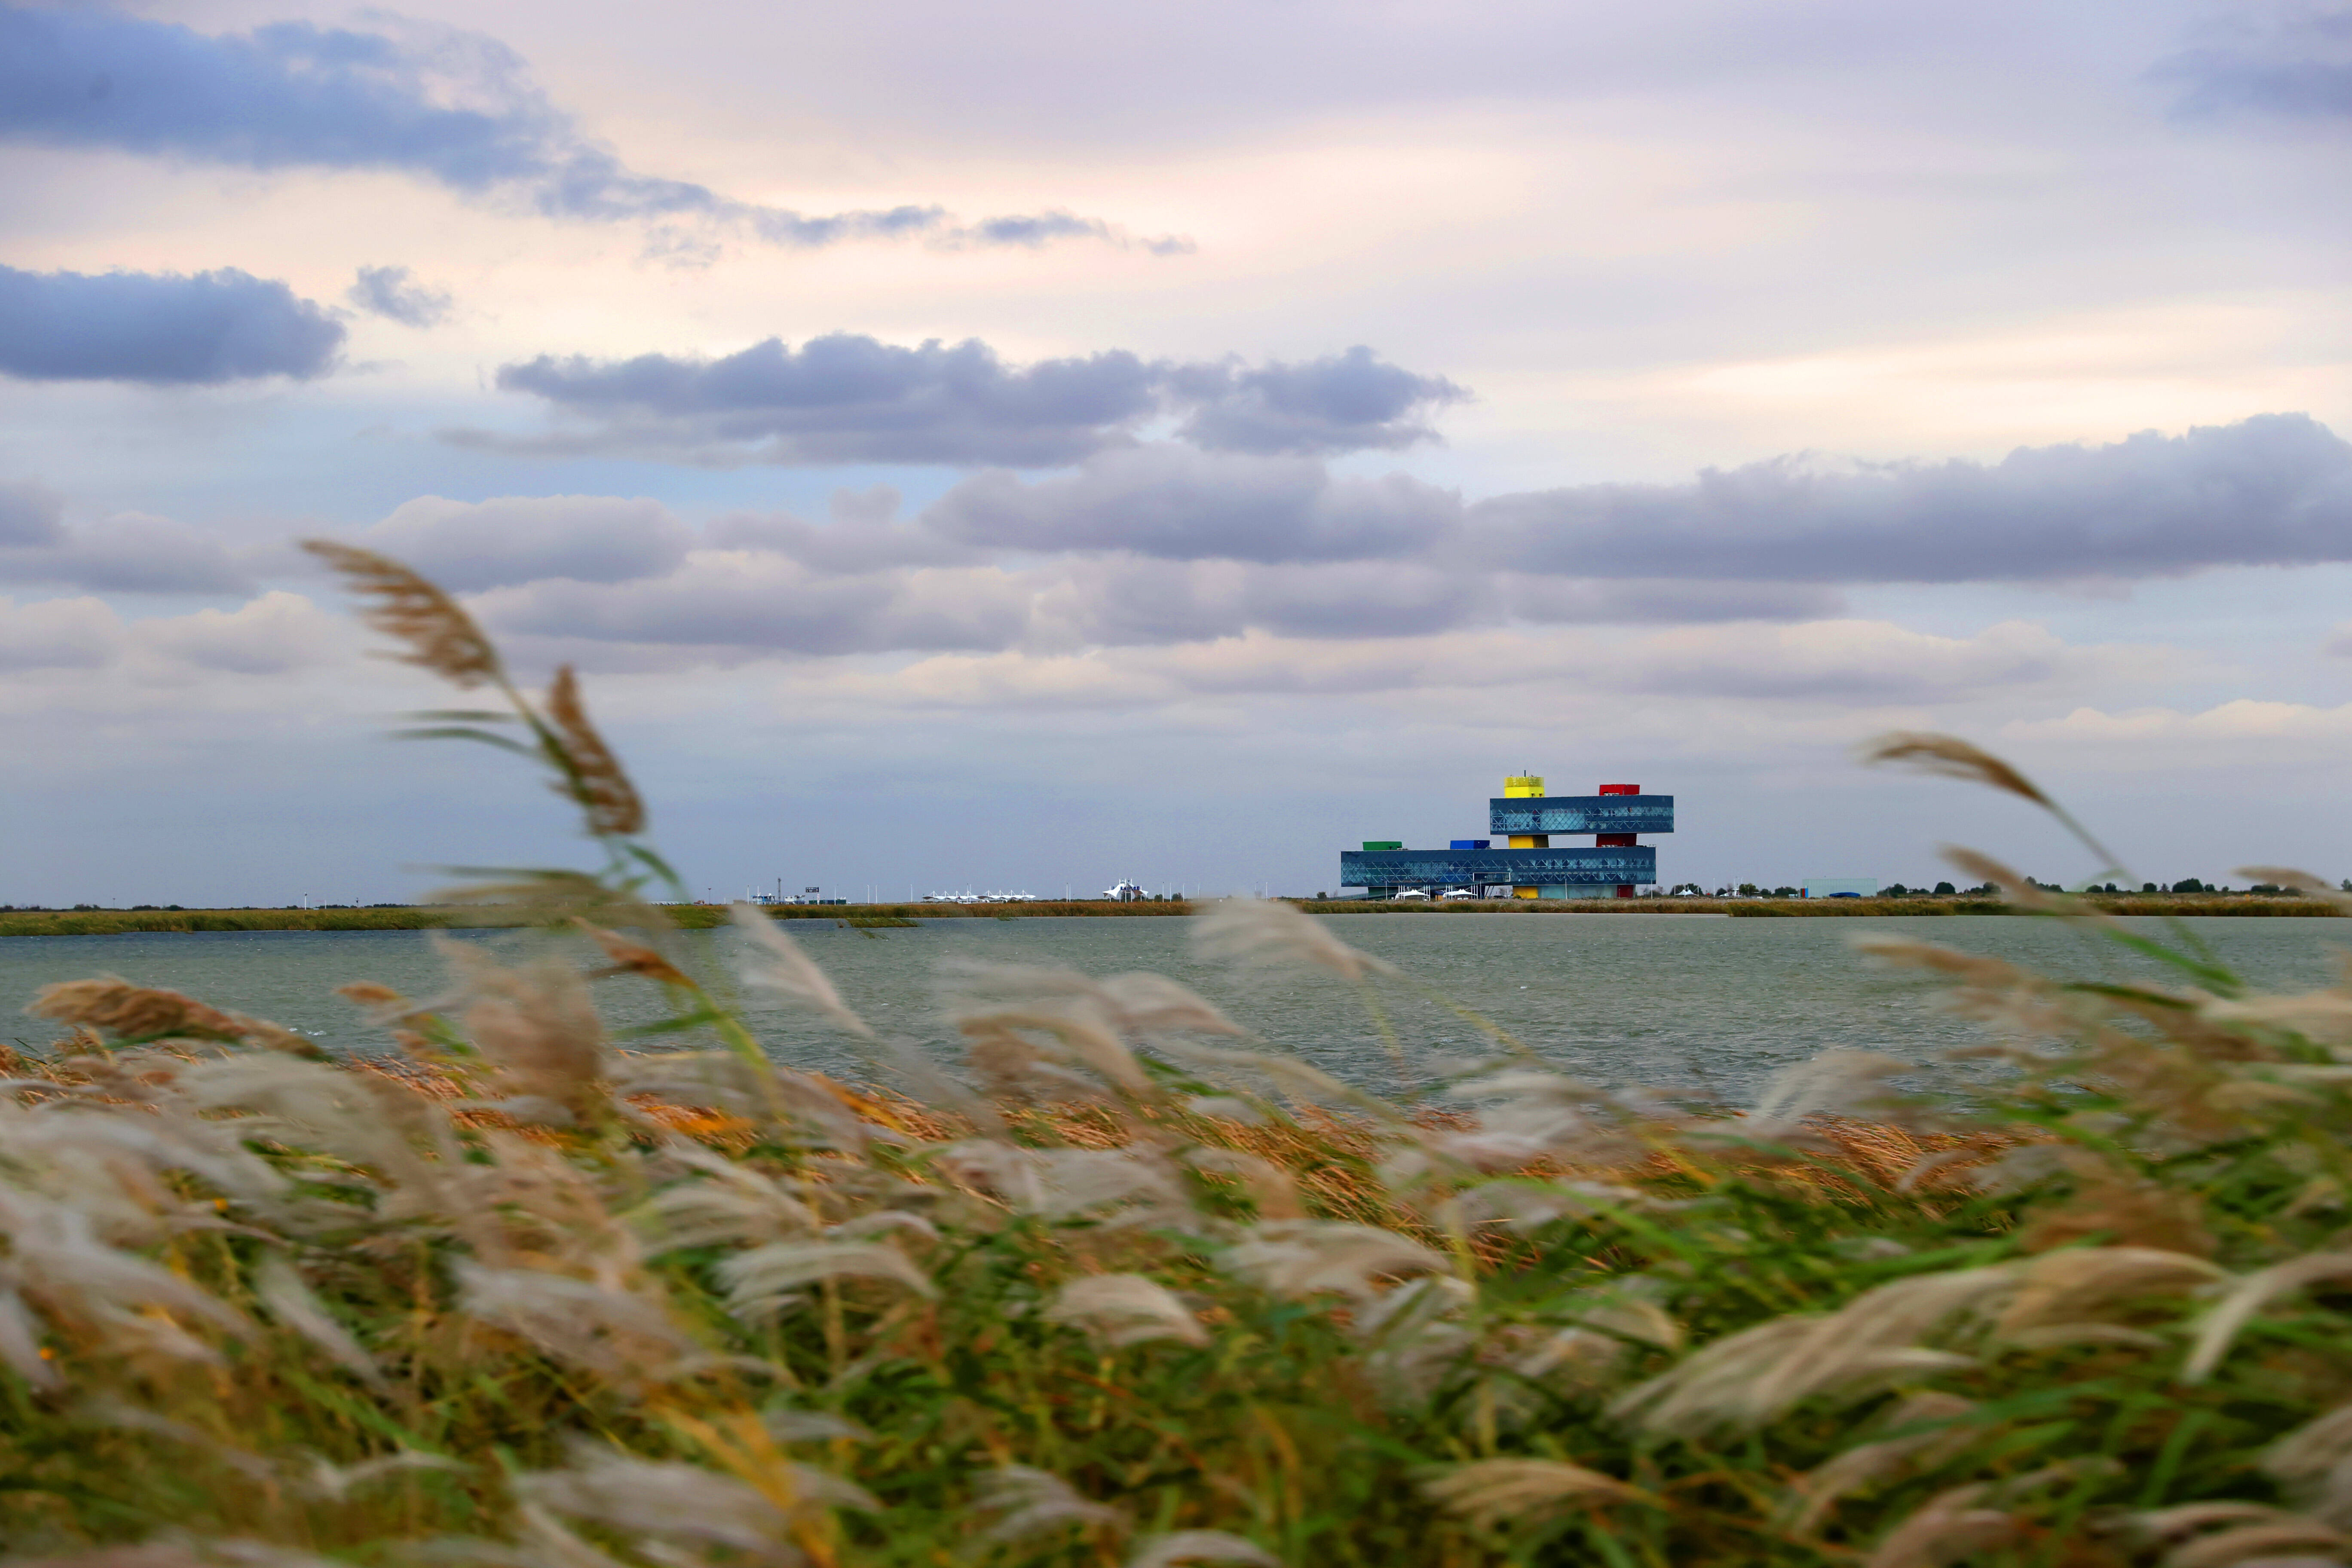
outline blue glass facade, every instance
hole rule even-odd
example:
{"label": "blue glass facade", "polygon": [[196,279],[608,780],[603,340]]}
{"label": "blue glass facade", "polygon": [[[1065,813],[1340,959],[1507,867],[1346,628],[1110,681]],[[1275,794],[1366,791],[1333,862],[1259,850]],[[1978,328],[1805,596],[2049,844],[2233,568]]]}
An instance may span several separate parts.
{"label": "blue glass facade", "polygon": [[1585,796],[1490,798],[1489,832],[1498,835],[1589,834],[1659,834],[1674,832],[1674,796],[1654,795],[1614,795]]}
{"label": "blue glass facade", "polygon": [[1341,851],[1339,884],[1374,889],[1414,888],[1434,890],[1501,885],[1546,887],[1650,884],[1656,881],[1656,851],[1653,846],[1613,847],[1538,847],[1516,849]]}

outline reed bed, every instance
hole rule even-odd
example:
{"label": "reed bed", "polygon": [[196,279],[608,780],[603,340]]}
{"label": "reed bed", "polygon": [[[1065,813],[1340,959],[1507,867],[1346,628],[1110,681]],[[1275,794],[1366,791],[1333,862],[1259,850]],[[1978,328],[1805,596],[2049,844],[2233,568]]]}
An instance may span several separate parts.
{"label": "reed bed", "polygon": [[[34,1006],[61,1035],[0,1069],[0,1536],[13,1568],[299,1568],[321,1563],[554,1568],[1278,1564],[1936,1565],[1959,1563],[2270,1568],[2352,1560],[2352,1248],[2346,1244],[2352,990],[2256,995],[2179,931],[2161,941],[1965,855],[2018,904],[2165,961],[2166,985],[2079,984],[1923,942],[1874,937],[1871,956],[1940,977],[1987,1042],[1947,1078],[1851,1052],[1817,1058],[1742,1110],[1562,1077],[1491,1027],[1492,1060],[1417,1096],[1376,1097],[1287,1058],[1165,977],[994,966],[945,977],[965,1054],[952,1068],[904,1047],[853,1013],[775,921],[740,909],[732,976],[690,973],[646,897],[667,881],[637,800],[567,674],[534,701],[456,605],[393,562],[334,552],[413,660],[508,706],[430,721],[530,755],[583,815],[603,868],[501,873],[462,896],[531,904],[550,924],[537,946],[450,943],[443,993],[407,998],[358,978],[344,994],[385,1032],[380,1059],[331,1061],[275,1025],[107,976],[53,985]],[[1205,957],[1344,975],[1379,1021],[1413,981],[1287,904],[1232,900],[1198,922]],[[725,1000],[740,988],[803,1006],[866,1051],[873,1081],[852,1085],[777,1066]],[[2048,803],[2014,772],[1948,738],[1902,736],[1879,753]],[[608,987],[654,987],[674,1005],[669,1023],[616,1038],[596,1004]]]}

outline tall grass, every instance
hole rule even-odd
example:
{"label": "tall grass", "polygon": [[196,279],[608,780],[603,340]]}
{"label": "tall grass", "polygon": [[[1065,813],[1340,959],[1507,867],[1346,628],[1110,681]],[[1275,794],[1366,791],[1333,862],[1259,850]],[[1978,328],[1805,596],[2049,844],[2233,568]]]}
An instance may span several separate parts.
{"label": "tall grass", "polygon": [[[0,1535],[15,1556],[124,1564],[483,1563],[507,1568],[729,1568],[729,1564],[1858,1564],[2337,1563],[2352,1553],[2352,1258],[2345,1240],[2352,992],[2255,995],[2182,935],[2159,942],[1974,858],[1965,864],[2047,915],[2164,962],[2169,984],[2074,984],[1920,942],[1875,941],[1876,959],[1942,976],[1989,1042],[1941,1093],[1904,1087],[1902,1063],[1851,1054],[1818,1058],[1741,1114],[1567,1079],[1493,1030],[1494,1061],[1423,1099],[1376,1098],[1282,1055],[1169,979],[972,968],[951,978],[966,1058],[951,1073],[870,1026],[772,921],[743,910],[734,976],[690,973],[645,896],[667,870],[642,841],[643,812],[567,676],[544,709],[515,689],[463,612],[386,561],[344,557],[417,661],[504,695],[513,711],[432,721],[515,742],[578,805],[604,853],[600,873],[497,872],[474,896],[529,900],[574,946],[495,952],[455,943],[440,996],[348,986],[398,1049],[379,1062],[324,1061],[275,1026],[109,977],[51,986],[34,1009],[67,1032],[49,1054],[9,1060],[0,1138]],[[1405,976],[1287,905],[1234,900],[1198,924],[1209,956],[1345,975],[1381,1018]],[[875,1083],[853,1087],[773,1065],[725,999],[739,988],[797,1002],[870,1053]],[[654,986],[675,1004],[669,1025],[618,1041],[598,1017],[597,986]]]}

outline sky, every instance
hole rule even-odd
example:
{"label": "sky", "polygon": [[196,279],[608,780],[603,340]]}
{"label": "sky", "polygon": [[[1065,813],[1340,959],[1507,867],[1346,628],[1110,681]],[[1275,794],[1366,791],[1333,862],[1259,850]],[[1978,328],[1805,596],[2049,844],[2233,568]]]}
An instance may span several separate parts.
{"label": "sky", "polygon": [[2250,862],[2352,876],[2352,6],[2310,4],[1597,0],[1205,0],[1182,7],[889,0],[830,6],[489,0],[364,9],[285,0],[0,7],[0,757],[9,806],[0,903],[269,904],[415,899],[450,865],[585,863],[564,808],[506,757],[387,738],[447,694],[393,661],[295,541],[328,536],[398,556],[455,591],[532,683],[568,662],[652,805],[654,837],[698,892],[1157,889],[1310,892],[1334,886],[1339,848],[1477,835],[1506,773],[1675,795],[1662,881],[1936,880],[1939,844],[1969,843],[2048,881],[2104,870],[2021,802],[1856,765],[1856,743],[1889,729],[1948,730],[2003,754],[2070,804],[2146,880],[2227,879]]}

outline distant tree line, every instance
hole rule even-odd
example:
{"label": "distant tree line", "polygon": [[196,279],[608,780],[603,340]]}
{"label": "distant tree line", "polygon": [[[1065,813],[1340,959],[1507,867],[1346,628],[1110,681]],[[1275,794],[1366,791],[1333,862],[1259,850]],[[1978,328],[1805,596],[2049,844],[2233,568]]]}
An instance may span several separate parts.
{"label": "distant tree line", "polygon": [[[1748,881],[1710,889],[1692,880],[1646,890],[1650,895],[1727,898],[1795,898],[1804,896],[1801,888],[1790,886],[1769,887]],[[1931,886],[1911,887],[1896,881],[1881,888],[1875,897],[1887,898],[1942,896],[1998,897],[2000,889],[1991,881],[1963,889],[1946,879]],[[2136,891],[2145,895],[2182,894],[2225,894],[2233,889],[2192,877],[2168,885],[2147,881]],[[2073,889],[2029,877],[2024,879],[2032,887],[2051,892],[2079,892],[2127,895],[2134,890],[2112,881]],[[2258,881],[2242,890],[2251,894],[2289,897],[2301,896],[2298,889]],[[2352,877],[2338,884],[2344,891],[2352,892]]]}

